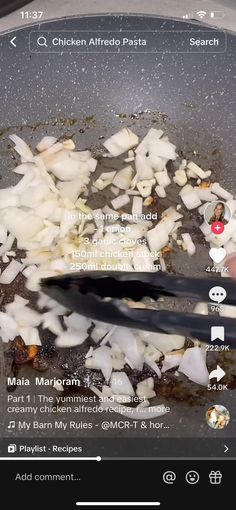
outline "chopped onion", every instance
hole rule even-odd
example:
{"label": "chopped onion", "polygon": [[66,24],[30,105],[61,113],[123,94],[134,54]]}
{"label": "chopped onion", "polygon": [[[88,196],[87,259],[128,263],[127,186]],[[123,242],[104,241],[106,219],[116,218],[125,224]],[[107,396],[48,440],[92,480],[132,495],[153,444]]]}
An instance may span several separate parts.
{"label": "chopped onion", "polygon": [[112,136],[103,143],[104,146],[109,152],[112,156],[118,156],[131,149],[137,145],[139,140],[137,136],[128,128],[124,128],[118,132],[114,135]]}
{"label": "chopped onion", "polygon": [[146,156],[139,154],[136,155],[135,161],[136,175],[134,179],[136,184],[139,180],[147,179],[152,179],[153,177],[153,170]]}
{"label": "chopped onion", "polygon": [[143,201],[142,197],[134,196],[133,200],[132,209],[132,215],[134,216],[138,216],[142,214],[142,211]]}
{"label": "chopped onion", "polygon": [[151,377],[148,378],[138,383],[137,386],[136,393],[138,397],[146,399],[152,398],[156,396],[156,394],[154,390],[154,379]]}
{"label": "chopped onion", "polygon": [[200,314],[203,315],[208,315],[208,304],[203,302],[200,302],[196,304],[194,308],[194,313]]}
{"label": "chopped onion", "polygon": [[138,348],[138,344],[137,340],[132,332],[128,328],[122,327],[117,327],[113,333],[109,340],[110,344],[116,343],[124,353],[128,361],[128,362],[132,369],[142,370],[143,364],[143,359],[140,353]]}
{"label": "chopped onion", "polygon": [[212,193],[211,194],[210,188],[206,188],[196,187],[193,189],[196,190],[197,193],[200,200],[208,202],[217,200],[217,196]]}
{"label": "chopped onion", "polygon": [[110,385],[113,394],[123,395],[127,395],[131,396],[134,395],[134,391],[129,379],[125,372],[113,372],[111,376]]}
{"label": "chopped onion", "polygon": [[201,205],[201,201],[199,197],[197,192],[194,189],[193,191],[185,192],[185,193],[181,195],[182,200],[188,210],[191,210],[200,206]]}
{"label": "chopped onion", "polygon": [[137,188],[143,198],[148,197],[151,193],[152,187],[154,183],[155,185],[155,179],[150,179],[152,180],[147,180],[139,181],[137,184]]}
{"label": "chopped onion", "polygon": [[187,251],[190,256],[194,255],[194,254],[196,251],[196,247],[192,241],[191,237],[189,233],[184,233],[182,234],[181,234],[183,239],[184,245]]}
{"label": "chopped onion", "polygon": [[36,327],[32,327],[30,326],[28,327],[19,327],[19,333],[25,344],[26,345],[37,345],[41,346],[41,342],[38,330]]}
{"label": "chopped onion", "polygon": [[83,343],[87,337],[87,335],[85,335],[84,331],[77,331],[76,333],[73,331],[67,330],[69,331],[64,331],[58,336],[57,337],[55,341],[55,345],[59,348],[69,348],[74,347]]}
{"label": "chopped onion", "polygon": [[0,244],[5,244],[7,240],[7,230],[5,226],[0,224]]}
{"label": "chopped onion", "polygon": [[162,365],[161,372],[163,373],[175,367],[179,366],[180,363],[182,359],[183,353],[184,352],[179,353],[174,351],[174,352],[165,354],[164,359]]}
{"label": "chopped onion", "polygon": [[57,138],[56,138],[52,136],[44,136],[41,141],[40,141],[36,147],[36,149],[40,152],[44,151],[48,149],[57,142]]}
{"label": "chopped onion", "polygon": [[205,386],[207,386],[209,382],[209,375],[204,358],[203,351],[200,347],[196,346],[191,348],[186,349],[181,360],[179,367],[179,371],[185,374],[189,379],[198,384]]}
{"label": "chopped onion", "polygon": [[223,198],[223,199],[228,201],[229,200],[233,200],[233,195],[222,188],[219,184],[220,183],[213,183],[211,187],[211,191],[217,195],[219,197]]}
{"label": "chopped onion", "polygon": [[155,227],[147,232],[147,238],[149,246],[151,251],[159,251],[168,243],[169,237],[168,237],[173,228],[174,228],[175,224],[172,220],[167,218],[163,218]]}
{"label": "chopped onion", "polygon": [[0,276],[0,283],[6,285],[10,284],[22,270],[24,266],[19,262],[15,260],[12,260],[4,270]]}
{"label": "chopped onion", "polygon": [[126,205],[130,202],[130,199],[128,195],[127,194],[123,194],[112,200],[111,201],[112,207],[116,210],[121,208]]}
{"label": "chopped onion", "polygon": [[15,143],[15,147],[14,148],[19,155],[21,156],[22,162],[32,161],[33,159],[33,154],[29,147],[20,137],[15,134],[11,134],[13,135],[9,135],[9,138]]}
{"label": "chopped onion", "polygon": [[130,186],[132,178],[133,169],[131,166],[127,166],[116,173],[115,177],[114,177],[112,182],[114,186],[120,189],[124,190],[128,190]]}
{"label": "chopped onion", "polygon": [[155,177],[158,184],[160,186],[164,188],[168,186],[171,182],[171,178],[170,180],[168,173],[166,169],[165,169],[161,172],[159,172],[155,173]]}
{"label": "chopped onion", "polygon": [[158,185],[158,186],[155,187],[155,191],[157,195],[161,198],[165,198],[166,196],[166,192],[163,186]]}
{"label": "chopped onion", "polygon": [[14,340],[18,333],[18,327],[16,321],[7,313],[6,313],[0,311],[0,336],[4,342],[8,342],[10,340]]}
{"label": "chopped onion", "polygon": [[17,307],[13,313],[13,316],[15,320],[20,327],[37,327],[41,323],[42,319],[41,315],[39,313],[32,309],[28,307],[23,305],[22,307]]}
{"label": "chopped onion", "polygon": [[204,171],[197,165],[193,162],[189,162],[187,165],[187,168],[192,171],[195,176],[201,178],[201,179],[205,179],[209,174],[206,175],[206,172]]}

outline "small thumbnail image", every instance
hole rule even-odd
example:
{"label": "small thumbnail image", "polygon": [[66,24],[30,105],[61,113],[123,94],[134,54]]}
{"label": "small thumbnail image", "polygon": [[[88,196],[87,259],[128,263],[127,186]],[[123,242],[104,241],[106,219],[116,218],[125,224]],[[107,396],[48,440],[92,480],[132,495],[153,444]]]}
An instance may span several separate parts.
{"label": "small thumbnail image", "polygon": [[220,222],[224,224],[222,225],[227,225],[231,217],[231,211],[228,205],[221,201],[212,201],[206,208],[204,214],[205,220],[210,226],[214,223],[219,221]]}
{"label": "small thumbnail image", "polygon": [[207,423],[211,428],[216,429],[221,429],[225,428],[228,424],[230,420],[230,414],[227,408],[222,405],[214,405],[207,410],[206,415],[206,419]]}

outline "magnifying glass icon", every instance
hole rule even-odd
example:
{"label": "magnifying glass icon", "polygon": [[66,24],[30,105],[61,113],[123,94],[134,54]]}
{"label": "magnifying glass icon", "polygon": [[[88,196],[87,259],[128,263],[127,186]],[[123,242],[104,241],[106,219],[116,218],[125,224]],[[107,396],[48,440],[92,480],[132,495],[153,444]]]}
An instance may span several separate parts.
{"label": "magnifying glass icon", "polygon": [[46,37],[42,36],[40,36],[39,38],[38,36],[37,43],[39,46],[43,46],[48,47]]}

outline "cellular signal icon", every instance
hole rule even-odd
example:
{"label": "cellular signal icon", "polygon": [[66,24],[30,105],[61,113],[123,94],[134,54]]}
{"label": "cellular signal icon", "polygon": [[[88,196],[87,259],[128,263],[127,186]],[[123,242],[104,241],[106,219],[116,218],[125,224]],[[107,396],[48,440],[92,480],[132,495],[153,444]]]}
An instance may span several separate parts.
{"label": "cellular signal icon", "polygon": [[205,17],[207,13],[206,11],[199,11],[195,13],[197,14],[200,19],[201,17],[201,19]]}
{"label": "cellular signal icon", "polygon": [[184,19],[189,19],[190,17],[190,15],[188,14],[186,14],[181,17]]}

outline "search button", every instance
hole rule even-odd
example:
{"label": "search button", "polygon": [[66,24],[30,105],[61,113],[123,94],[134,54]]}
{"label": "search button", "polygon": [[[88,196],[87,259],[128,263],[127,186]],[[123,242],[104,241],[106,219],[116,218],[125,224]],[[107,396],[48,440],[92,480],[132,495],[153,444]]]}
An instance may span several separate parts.
{"label": "search button", "polygon": [[176,473],[172,471],[166,471],[163,475],[163,481],[167,484],[173,484],[176,479]]}
{"label": "search button", "polygon": [[41,36],[37,38],[37,43],[39,46],[43,46],[48,47],[47,42],[47,40],[45,36]]}

